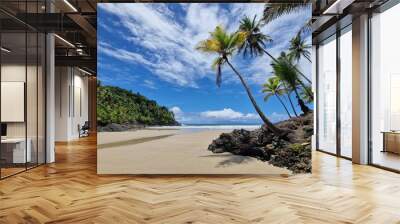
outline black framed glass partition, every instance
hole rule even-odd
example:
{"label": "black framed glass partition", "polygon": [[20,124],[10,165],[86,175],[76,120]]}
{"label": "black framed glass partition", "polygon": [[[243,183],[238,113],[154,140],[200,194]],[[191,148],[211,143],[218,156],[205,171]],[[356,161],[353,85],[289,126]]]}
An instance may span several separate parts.
{"label": "black framed glass partition", "polygon": [[349,159],[352,157],[352,28],[351,23],[339,29],[330,29],[331,35],[319,42],[316,49],[317,53],[316,65],[317,69],[317,145],[317,150]]}
{"label": "black framed glass partition", "polygon": [[400,171],[400,102],[399,98],[400,94],[400,70],[398,53],[400,50],[400,33],[397,27],[400,20],[400,4],[389,7],[383,6],[384,10],[378,10],[370,17],[370,53],[371,57],[370,86],[370,145],[370,163],[382,167],[394,170]]}
{"label": "black framed glass partition", "polygon": [[[0,179],[4,178],[37,166],[45,162],[45,80],[45,61],[46,57],[45,46],[46,43],[45,34],[22,22],[18,18],[29,13],[38,13],[43,10],[44,1],[19,1],[17,2],[5,1],[0,4],[1,9],[0,14],[0,45],[1,49],[0,66],[1,95],[0,100],[1,139],[0,150]],[[16,11],[12,12],[6,10],[1,6],[11,7],[15,7]]]}

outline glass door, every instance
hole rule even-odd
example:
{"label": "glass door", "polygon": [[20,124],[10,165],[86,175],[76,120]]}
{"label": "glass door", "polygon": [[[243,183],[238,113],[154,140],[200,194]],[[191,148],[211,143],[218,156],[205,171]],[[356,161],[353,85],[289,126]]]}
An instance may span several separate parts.
{"label": "glass door", "polygon": [[340,37],[339,42],[340,48],[339,52],[340,57],[339,62],[340,60],[340,92],[339,90],[340,98],[340,151],[340,155],[348,158],[352,158],[352,29],[351,25],[340,31]]}
{"label": "glass door", "polygon": [[337,51],[336,46],[336,34],[319,44],[318,51],[318,94],[317,98],[318,102],[318,135],[317,143],[318,141],[317,149],[323,151],[334,154],[336,154],[337,146],[337,142],[336,107],[336,99],[337,91],[336,82],[337,78],[336,59],[337,61],[336,54]]}

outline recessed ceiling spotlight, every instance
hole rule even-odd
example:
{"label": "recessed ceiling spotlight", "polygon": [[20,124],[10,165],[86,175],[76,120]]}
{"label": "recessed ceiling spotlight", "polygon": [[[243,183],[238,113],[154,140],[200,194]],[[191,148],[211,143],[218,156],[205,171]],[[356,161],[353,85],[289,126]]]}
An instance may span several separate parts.
{"label": "recessed ceiling spotlight", "polygon": [[322,14],[326,15],[329,14],[342,14],[344,9],[353,3],[356,0],[337,0],[327,8]]}
{"label": "recessed ceiling spotlight", "polygon": [[8,53],[9,53],[12,51],[4,47],[1,47],[1,49],[0,47],[1,51]]}
{"label": "recessed ceiling spotlight", "polygon": [[62,37],[56,34],[53,35],[63,42],[73,48],[75,48],[75,44],[74,46],[73,44]]}
{"label": "recessed ceiling spotlight", "polygon": [[78,71],[79,70],[85,74],[90,75],[88,76],[92,76],[93,75],[89,72],[85,70],[78,67]]}
{"label": "recessed ceiling spotlight", "polygon": [[78,10],[67,0],[63,0],[65,4],[69,6],[74,12],[78,12]]}

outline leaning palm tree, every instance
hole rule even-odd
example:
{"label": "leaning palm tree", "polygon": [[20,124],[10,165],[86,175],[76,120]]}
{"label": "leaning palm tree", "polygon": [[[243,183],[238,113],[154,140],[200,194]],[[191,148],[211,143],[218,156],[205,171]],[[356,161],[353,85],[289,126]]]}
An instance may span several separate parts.
{"label": "leaning palm tree", "polygon": [[295,37],[291,39],[290,43],[289,52],[289,56],[296,60],[298,62],[302,57],[306,58],[311,64],[311,54],[309,50],[311,47],[310,45],[306,43],[304,39],[302,38],[301,33],[297,33],[297,34]]}
{"label": "leaning palm tree", "polygon": [[[246,16],[240,21],[239,32],[245,33],[245,40],[239,47],[239,52],[243,52],[243,56],[249,55],[253,57],[262,55],[264,53],[268,55],[275,63],[278,60],[270,53],[266,49],[266,43],[273,41],[269,36],[262,33],[261,30],[261,20],[257,21],[256,16],[252,19]],[[300,75],[311,84],[311,80],[306,76],[297,68],[295,68]]]}
{"label": "leaning palm tree", "polygon": [[219,87],[222,80],[221,76],[221,72],[223,65],[227,64],[233,71],[237,76],[241,82],[246,91],[248,96],[256,111],[265,124],[268,129],[278,135],[282,135],[282,131],[279,129],[266,117],[257,104],[253,96],[249,87],[245,81],[243,77],[235,68],[231,63],[229,59],[238,48],[245,40],[245,35],[243,32],[229,33],[225,31],[221,26],[217,26],[214,31],[210,33],[210,37],[208,39],[201,41],[198,45],[196,49],[206,53],[211,53],[219,55],[213,62],[212,67],[217,70],[216,78],[216,82]]}
{"label": "leaning palm tree", "polygon": [[271,96],[275,96],[284,108],[290,119],[292,117],[288,109],[282,100],[281,97],[284,93],[284,89],[283,89],[281,84],[279,78],[275,77],[270,77],[264,85],[263,83],[263,87],[262,92],[265,93],[264,100],[264,101],[268,101],[269,100]]}
{"label": "leaning palm tree", "polygon": [[280,78],[283,82],[287,83],[288,87],[292,90],[293,90],[296,96],[299,105],[304,114],[306,114],[311,111],[310,110],[306,105],[300,95],[298,91],[298,84],[302,84],[298,82],[297,73],[290,61],[287,57],[289,57],[284,53],[282,53],[278,60],[278,62],[273,62],[271,65],[273,69],[275,75]]}

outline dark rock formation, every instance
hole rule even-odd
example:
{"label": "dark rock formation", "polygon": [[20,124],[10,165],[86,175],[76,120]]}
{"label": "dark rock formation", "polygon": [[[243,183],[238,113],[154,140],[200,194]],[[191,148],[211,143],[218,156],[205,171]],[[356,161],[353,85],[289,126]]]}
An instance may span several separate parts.
{"label": "dark rock formation", "polygon": [[277,123],[277,127],[282,130],[285,134],[281,136],[277,136],[271,132],[264,126],[258,129],[252,131],[244,130],[245,129],[235,130],[230,133],[223,133],[209,145],[208,149],[214,153],[218,153],[229,152],[235,155],[251,156],[259,159],[263,161],[267,161],[274,166],[284,167],[290,170],[294,173],[307,173],[311,172],[311,137],[313,133],[313,113],[309,113],[306,115],[302,116]]}
{"label": "dark rock formation", "polygon": [[145,128],[145,125],[134,123],[129,123],[121,124],[111,123],[104,126],[98,126],[97,129],[98,132],[120,132],[124,131],[141,129]]}

